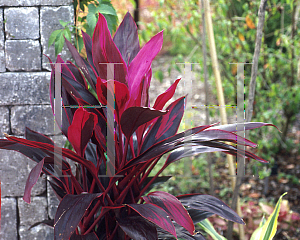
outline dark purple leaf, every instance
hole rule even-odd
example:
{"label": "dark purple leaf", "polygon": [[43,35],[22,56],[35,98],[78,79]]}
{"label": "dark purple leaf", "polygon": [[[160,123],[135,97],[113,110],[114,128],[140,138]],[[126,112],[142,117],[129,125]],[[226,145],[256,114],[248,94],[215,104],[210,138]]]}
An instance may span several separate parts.
{"label": "dark purple leaf", "polygon": [[64,197],[60,203],[57,210],[55,217],[54,231],[54,235],[56,240],[60,240],[69,239],[72,234],[75,230],[83,216],[86,211],[94,199],[98,197],[103,194],[94,194],[85,193],[78,195],[73,195],[69,194]]}
{"label": "dark purple leaf", "polygon": [[67,46],[73,57],[76,63],[80,69],[83,73],[86,78],[94,90],[96,90],[95,86],[93,82],[89,71],[84,60],[80,55],[75,47],[66,39],[65,39]]}
{"label": "dark purple leaf", "polygon": [[88,85],[85,79],[85,77],[81,71],[80,71],[78,67],[71,62],[69,61],[67,61],[68,67],[72,73],[76,81],[86,88],[87,89],[88,89]]}
{"label": "dark purple leaf", "polygon": [[113,38],[113,40],[120,52],[126,64],[129,64],[135,57],[138,53],[140,49],[138,34],[138,30],[134,20],[130,14],[131,13],[127,12],[121,23],[118,28]]}
{"label": "dark purple leaf", "polygon": [[[150,185],[147,189],[147,191],[149,191],[154,187],[159,185],[169,180],[172,176],[160,176],[156,178],[155,179]],[[143,189],[153,178],[154,177],[147,177],[145,181],[145,183],[144,181],[141,188]]]}
{"label": "dark purple leaf", "polygon": [[224,153],[236,156],[237,154],[240,156],[246,156],[247,158],[251,158],[263,163],[267,163],[269,162],[252,153],[248,151],[244,151],[231,145],[216,141],[209,141],[207,142],[203,142],[199,143],[200,145],[217,148],[222,149],[223,149]]}
{"label": "dark purple leaf", "polygon": [[241,217],[226,204],[222,201],[215,197],[210,195],[192,194],[188,194],[184,195],[177,196],[177,197],[182,203],[184,206],[188,206],[191,209],[195,209],[209,212],[214,213],[224,218],[237,223],[244,224],[245,224]]}
{"label": "dark purple leaf", "polygon": [[143,163],[147,161],[151,161],[153,159],[158,157],[179,147],[180,147],[180,143],[186,138],[191,136],[192,135],[204,130],[204,129],[208,128],[214,125],[203,125],[205,126],[200,126],[181,133],[177,134],[159,142],[153,145],[144,152],[135,158],[129,161],[125,166],[125,168],[121,171],[116,174],[121,174],[127,170],[131,167],[137,164]]}
{"label": "dark purple leaf", "polygon": [[[92,40],[90,36],[86,33],[83,31],[81,31],[82,33],[84,43],[86,51],[87,57],[87,59],[91,68],[93,71],[94,72],[96,68],[95,67],[93,60],[92,51]],[[96,76],[97,78],[97,74],[95,74]],[[91,72],[90,70],[89,72]]]}
{"label": "dark purple leaf", "polygon": [[191,209],[187,207],[187,210],[194,223],[195,224],[202,221],[203,220],[204,220],[209,217],[213,215],[214,213],[209,212],[195,209]]}
{"label": "dark purple leaf", "polygon": [[32,141],[42,142],[50,144],[54,144],[54,142],[48,137],[42,134],[32,130],[27,127],[25,127],[25,138]]}
{"label": "dark purple leaf", "polygon": [[[62,154],[62,156],[73,160],[74,161],[79,163],[86,167],[89,171],[95,175],[97,174],[94,166],[93,163],[81,157],[74,152],[68,149],[62,148],[53,148],[53,146],[49,144],[45,143],[30,141],[28,140],[6,135],[7,139],[14,142],[35,148],[38,148],[44,151],[44,150],[48,151],[52,151],[57,154]],[[0,142],[1,144],[1,140]]]}
{"label": "dark purple leaf", "polygon": [[126,84],[127,66],[122,57],[118,49],[113,41],[109,30],[107,24],[105,17],[99,12],[99,17],[95,29],[92,40],[93,44],[92,47],[92,51],[93,61],[100,77],[107,80],[107,67],[105,63],[121,63],[114,66],[114,79],[118,81]]}
{"label": "dark purple leaf", "polygon": [[280,131],[275,125],[269,123],[255,122],[246,122],[244,123],[231,124],[216,126],[209,128],[211,129],[215,129],[224,130],[230,132],[236,132],[238,130],[243,129],[242,132],[245,127],[245,130],[249,130],[257,128],[264,126],[273,126],[277,128]]}
{"label": "dark purple leaf", "polygon": [[145,220],[146,219],[142,217],[138,215],[139,216],[132,216],[128,215],[130,216],[125,216],[121,218],[118,218],[117,221],[122,229],[129,237],[133,239],[146,240],[157,240],[157,231],[155,225],[149,221]]}
{"label": "dark purple leaf", "polygon": [[[175,222],[173,222],[176,230],[176,232],[178,239],[191,240],[206,240],[206,239],[203,235],[198,232],[194,235],[191,235],[186,229],[179,225]],[[170,234],[164,230],[158,227],[157,230],[159,238],[160,239],[166,239],[170,240],[175,238]]]}
{"label": "dark purple leaf", "polygon": [[177,131],[184,113],[184,97],[183,97],[179,99],[170,104],[167,109],[168,113],[158,118],[154,124],[152,125],[144,138],[142,147],[141,149],[141,153],[142,153],[155,144],[165,139],[174,135]]}
{"label": "dark purple leaf", "polygon": [[217,148],[202,146],[191,146],[187,144],[187,145],[174,150],[168,157],[165,163],[167,165],[183,158],[186,157],[194,156],[201,153],[210,152],[225,151],[222,149]]}
{"label": "dark purple leaf", "polygon": [[38,163],[31,171],[28,177],[26,182],[24,194],[23,199],[25,202],[30,203],[31,201],[31,191],[33,187],[36,183],[42,171],[42,170],[44,163],[44,159]]}
{"label": "dark purple leaf", "polygon": [[94,233],[89,233],[85,235],[78,235],[75,233],[71,236],[70,240],[99,240],[99,239],[95,233],[93,232]]}
{"label": "dark purple leaf", "polygon": [[161,208],[155,205],[146,203],[147,204],[127,204],[128,206],[134,210],[144,218],[149,221],[153,223],[170,233],[174,236],[176,237],[175,227],[174,226],[167,213]]}
{"label": "dark purple leaf", "polygon": [[229,141],[231,142],[243,144],[247,146],[255,147],[258,145],[254,143],[247,139],[235,134],[228,131],[221,130],[217,129],[208,129],[204,131],[199,133],[192,137],[192,141],[195,142],[199,143],[199,142],[216,140],[223,141]]}
{"label": "dark purple leaf", "polygon": [[51,186],[53,191],[59,200],[61,200],[67,193],[63,187],[61,186],[58,185],[60,184],[55,184],[54,182],[48,181],[49,182]]}
{"label": "dark purple leaf", "polygon": [[189,233],[193,235],[195,230],[195,228],[192,220],[187,211],[176,197],[168,193],[160,191],[156,191],[148,194],[147,196],[143,197],[144,201],[147,203],[151,203],[160,207],[164,209],[169,215],[173,220],[186,229]]}
{"label": "dark purple leaf", "polygon": [[166,111],[161,111],[150,108],[144,107],[131,107],[127,109],[126,109],[123,114],[122,114],[120,123],[122,131],[127,138],[129,138],[138,127],[152,120],[157,117],[161,116],[167,113]]}
{"label": "dark purple leaf", "polygon": [[74,115],[73,121],[68,130],[68,138],[69,140],[72,144],[76,152],[83,158],[84,154],[87,144],[91,137],[95,126],[98,120],[96,114],[92,113],[90,113],[82,108],[78,108],[80,109],[77,109]]}
{"label": "dark purple leaf", "polygon": [[29,229],[33,228],[41,224],[44,224],[53,228],[54,228],[54,219],[50,219],[50,220],[47,219],[39,222],[34,223],[36,224],[31,225]]}

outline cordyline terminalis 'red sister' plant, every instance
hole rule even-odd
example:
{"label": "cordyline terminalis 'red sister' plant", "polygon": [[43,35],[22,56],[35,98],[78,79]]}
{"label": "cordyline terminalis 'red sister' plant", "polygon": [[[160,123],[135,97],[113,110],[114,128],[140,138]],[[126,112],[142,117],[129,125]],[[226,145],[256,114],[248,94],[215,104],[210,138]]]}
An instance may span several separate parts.
{"label": "cordyline terminalis 'red sister' plant", "polygon": [[[169,177],[160,176],[161,172],[170,164],[182,158],[205,152],[220,151],[235,155],[237,148],[224,142],[242,142],[254,148],[255,144],[234,134],[236,125],[226,125],[218,127],[210,125],[201,126],[176,134],[184,112],[184,96],[178,99],[165,108],[165,104],[172,98],[179,79],[174,82],[170,88],[156,98],[154,106],[150,109],[148,92],[151,79],[151,63],[160,50],[163,42],[163,35],[161,31],[140,49],[136,25],[128,12],[112,39],[105,18],[100,14],[92,40],[86,33],[82,32],[88,60],[83,59],[72,44],[66,40],[67,45],[77,64],[70,63],[61,65],[62,94],[62,106],[86,106],[75,108],[63,107],[62,118],[62,132],[73,146],[75,152],[65,148],[59,148],[48,137],[26,128],[25,139],[9,136],[0,140],[0,148],[19,151],[38,163],[32,170],[25,186],[24,200],[30,203],[30,191],[41,173],[51,176],[50,184],[60,201],[53,223],[55,239],[84,239],[88,240],[101,239],[178,239],[205,239],[200,233],[195,233],[194,223],[201,221],[215,213],[228,220],[243,224],[243,220],[223,202],[212,196],[196,194],[174,196],[165,192],[158,191],[147,193],[155,184],[167,181]],[[114,177],[103,176],[109,171],[108,162],[109,148],[105,142],[109,132],[114,136],[115,144],[114,148],[115,152]],[[115,97],[114,128],[110,127],[107,120],[107,94],[113,95],[113,91],[107,91],[110,83],[114,84]],[[155,176],[149,177],[151,171],[163,155],[170,153],[161,169]],[[123,63],[115,66],[115,79],[106,81],[107,67],[104,63]],[[50,100],[53,107],[55,86],[53,66],[50,88]],[[270,125],[262,123],[245,123],[245,130]],[[74,177],[67,159],[76,162],[76,173]],[[247,151],[246,156],[262,162],[266,161]],[[59,55],[55,63],[64,63]],[[55,158],[61,161],[54,162]]]}

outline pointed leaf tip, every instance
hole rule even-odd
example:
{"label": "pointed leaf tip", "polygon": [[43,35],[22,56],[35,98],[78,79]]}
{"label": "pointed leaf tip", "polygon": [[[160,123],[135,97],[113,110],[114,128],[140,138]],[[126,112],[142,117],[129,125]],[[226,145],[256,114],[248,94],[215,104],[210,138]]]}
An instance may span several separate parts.
{"label": "pointed leaf tip", "polygon": [[42,170],[44,163],[44,159],[39,162],[31,171],[27,179],[26,183],[25,190],[23,198],[24,201],[30,204],[31,200],[31,191],[33,187],[37,182]]}

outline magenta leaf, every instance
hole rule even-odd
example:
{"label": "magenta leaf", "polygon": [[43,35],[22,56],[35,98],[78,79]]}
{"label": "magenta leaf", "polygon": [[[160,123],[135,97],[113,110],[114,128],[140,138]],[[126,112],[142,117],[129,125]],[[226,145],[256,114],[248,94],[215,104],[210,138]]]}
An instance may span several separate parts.
{"label": "magenta leaf", "polygon": [[138,30],[134,20],[128,11],[118,28],[113,38],[113,40],[120,52],[126,64],[129,64],[135,57],[138,53],[140,49],[138,34]]}
{"label": "magenta leaf", "polygon": [[150,108],[144,107],[131,107],[127,109],[126,109],[123,114],[122,114],[120,123],[122,131],[127,138],[129,138],[138,127],[154,119],[167,113],[166,111],[161,111]]}
{"label": "magenta leaf", "polygon": [[129,237],[133,239],[146,240],[156,240],[158,239],[157,235],[157,231],[155,225],[149,221],[146,220],[142,217],[138,215],[131,215],[127,216],[123,216],[122,218],[118,218],[117,221],[122,229]]}
{"label": "magenta leaf", "polygon": [[144,218],[160,227],[170,233],[177,238],[175,228],[167,213],[161,208],[155,205],[150,203],[145,203],[147,204],[127,204],[128,206],[134,210]]}
{"label": "magenta leaf", "polygon": [[31,201],[31,191],[33,187],[36,183],[42,171],[42,170],[44,163],[44,159],[38,163],[31,171],[27,179],[23,199],[25,202],[30,203]]}
{"label": "magenta leaf", "polygon": [[224,218],[237,223],[241,224],[245,224],[241,217],[233,210],[226,204],[222,201],[215,197],[210,195],[194,194],[187,194],[185,195],[176,196],[181,202],[184,206],[188,206],[188,208],[210,212],[218,215]]}
{"label": "magenta leaf", "polygon": [[64,197],[60,203],[57,209],[56,216],[55,214],[54,235],[56,240],[60,240],[69,239],[75,230],[87,209],[88,209],[93,200],[103,194],[94,194],[84,193],[79,195],[73,195],[69,194]]}
{"label": "magenta leaf", "polygon": [[192,220],[187,211],[183,206],[181,202],[174,196],[168,193],[160,191],[156,191],[148,194],[147,196],[143,197],[144,201],[147,203],[151,203],[160,207],[164,209],[173,220],[186,229],[189,233],[193,235],[195,230],[195,228]]}
{"label": "magenta leaf", "polygon": [[127,66],[122,57],[118,49],[112,39],[107,24],[105,17],[99,12],[99,18],[94,31],[92,42],[93,42],[92,50],[93,61],[100,77],[103,79],[107,79],[107,67],[105,63],[121,63],[115,65],[114,68],[115,69],[114,73],[115,80],[120,81],[118,82],[126,83],[125,78],[127,74]]}
{"label": "magenta leaf", "polygon": [[157,34],[148,41],[132,61],[128,69],[128,83],[130,95],[135,99],[139,96],[138,92],[142,80],[146,73],[148,72],[152,62],[155,57],[159,52],[161,49],[163,41],[163,32],[160,32]]}
{"label": "magenta leaf", "polygon": [[68,129],[68,136],[69,140],[72,144],[76,152],[83,158],[84,154],[87,144],[91,137],[95,126],[98,120],[96,114],[88,112],[82,108],[80,108],[76,110],[72,123]]}

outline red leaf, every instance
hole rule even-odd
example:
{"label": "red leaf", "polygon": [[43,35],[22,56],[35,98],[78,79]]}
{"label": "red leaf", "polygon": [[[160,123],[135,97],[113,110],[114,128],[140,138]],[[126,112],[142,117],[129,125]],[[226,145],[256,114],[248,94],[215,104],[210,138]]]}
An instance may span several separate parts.
{"label": "red leaf", "polygon": [[161,208],[157,206],[150,203],[145,203],[147,204],[127,204],[127,205],[138,213],[144,218],[160,227],[170,233],[177,238],[175,228],[167,213]]}
{"label": "red leaf", "polygon": [[166,111],[161,111],[150,108],[142,107],[131,107],[127,109],[126,109],[122,115],[121,118],[120,125],[121,123],[121,128],[124,134],[128,139],[138,127],[145,123],[150,121],[159,116],[161,116],[167,113]]}
{"label": "red leaf", "polygon": [[96,87],[97,91],[97,95],[99,100],[103,105],[107,105],[107,84],[109,84],[109,91],[112,95],[112,85],[114,84],[115,104],[115,108],[120,117],[123,112],[127,101],[128,101],[129,97],[129,93],[128,89],[126,85],[117,81],[112,80],[104,81],[103,83],[101,78],[98,78]]}
{"label": "red leaf", "polygon": [[77,109],[74,115],[72,123],[68,129],[68,138],[69,140],[72,144],[76,152],[82,157],[84,156],[84,153],[88,142],[92,135],[93,131],[94,128],[97,122],[97,118],[96,114],[92,113],[90,113],[82,108],[78,108],[80,109]]}
{"label": "red leaf", "polygon": [[159,110],[163,109],[164,105],[172,98],[175,92],[177,86],[180,80],[181,79],[177,79],[166,91],[158,96],[153,107],[155,109]]}
{"label": "red leaf", "polygon": [[95,29],[93,36],[92,43],[93,41],[92,50],[93,61],[100,77],[103,79],[107,79],[107,67],[105,63],[123,63],[121,64],[117,64],[114,66],[115,72],[114,78],[118,81],[126,84],[127,66],[122,57],[118,49],[113,41],[109,30],[107,24],[105,17],[99,12],[99,17]]}
{"label": "red leaf", "polygon": [[33,187],[36,183],[41,173],[44,163],[44,159],[39,162],[31,171],[27,179],[23,199],[25,202],[30,203],[31,201],[31,191]]}
{"label": "red leaf", "polygon": [[176,197],[168,193],[160,191],[150,192],[146,197],[143,197],[146,203],[151,203],[156,205],[164,209],[169,215],[172,219],[187,230],[190,234],[194,235],[195,228],[194,225],[193,221],[187,211]]}

